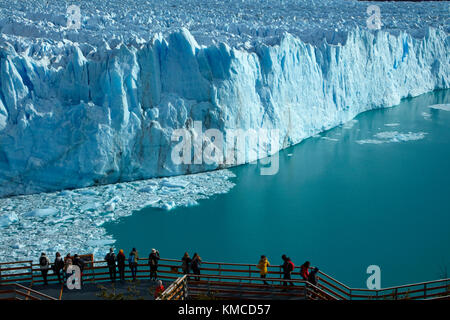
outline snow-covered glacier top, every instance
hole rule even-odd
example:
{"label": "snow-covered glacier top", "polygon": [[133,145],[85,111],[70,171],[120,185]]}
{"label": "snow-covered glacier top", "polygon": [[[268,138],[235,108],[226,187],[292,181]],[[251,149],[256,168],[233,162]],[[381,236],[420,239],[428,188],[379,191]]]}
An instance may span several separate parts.
{"label": "snow-covered glacier top", "polygon": [[[81,48],[87,50],[100,46],[115,47],[122,42],[149,41],[156,32],[167,35],[183,27],[187,28],[200,45],[209,45],[223,41],[232,46],[248,48],[262,42],[270,44],[278,42],[285,31],[307,42],[315,42],[324,38],[330,43],[337,43],[345,40],[346,31],[359,27],[366,27],[367,7],[374,3],[348,0],[160,0],[84,0],[80,1],[44,0],[0,0],[0,28],[3,38],[22,38],[18,42],[23,45],[24,38],[38,38],[47,39],[50,44],[65,40],[86,44]],[[428,27],[442,28],[449,32],[449,4],[430,1],[416,2],[375,2],[381,9],[383,30],[397,34],[401,31],[406,31],[414,37],[423,37]],[[78,5],[81,11],[81,28],[77,30],[67,30],[67,10],[70,5]]]}

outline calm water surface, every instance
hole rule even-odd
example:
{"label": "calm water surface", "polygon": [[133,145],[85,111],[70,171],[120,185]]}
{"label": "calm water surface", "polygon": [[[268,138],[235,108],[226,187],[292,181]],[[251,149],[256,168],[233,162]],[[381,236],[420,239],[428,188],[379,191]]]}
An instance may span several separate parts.
{"label": "calm water surface", "polygon": [[[405,100],[396,107],[371,111],[359,115],[352,127],[348,124],[323,133],[322,137],[310,138],[295,146],[280,152],[280,172],[273,176],[260,176],[258,165],[246,165],[231,169],[237,176],[233,181],[237,184],[229,193],[201,201],[199,206],[175,209],[170,211],[148,208],[106,226],[108,231],[117,239],[116,247],[128,251],[135,245],[143,256],[147,256],[151,248],[159,248],[163,257],[180,258],[185,251],[201,253],[202,259],[212,261],[257,263],[261,254],[266,254],[273,265],[281,263],[281,254],[285,253],[291,257],[296,266],[308,260],[339,280],[353,287],[366,287],[366,268],[373,263],[381,267],[381,287],[435,279],[445,276],[445,269],[450,267],[450,111],[430,109],[429,105],[450,103],[450,90],[444,90]],[[368,139],[383,143],[356,143]],[[397,140],[402,138],[410,141],[390,142],[392,137]],[[397,133],[409,134],[400,137]]]}

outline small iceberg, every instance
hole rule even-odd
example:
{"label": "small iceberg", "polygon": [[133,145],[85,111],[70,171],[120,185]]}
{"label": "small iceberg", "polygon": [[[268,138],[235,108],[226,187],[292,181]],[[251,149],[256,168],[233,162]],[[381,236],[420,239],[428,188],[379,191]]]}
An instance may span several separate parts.
{"label": "small iceberg", "polygon": [[18,221],[18,217],[16,213],[14,212],[10,212],[8,213],[4,213],[0,215],[0,228],[7,227],[11,224],[16,222]]}
{"label": "small iceberg", "polygon": [[435,104],[437,105],[432,105],[428,107],[435,110],[437,110],[450,111],[450,104]]}
{"label": "small iceberg", "polygon": [[100,239],[96,240],[88,240],[86,243],[86,245],[93,247],[108,245],[113,244],[117,241],[116,240],[110,239],[109,240],[107,239],[101,240],[103,239]]}
{"label": "small iceberg", "polygon": [[387,131],[385,132],[380,132],[374,135],[374,139],[357,140],[356,143],[361,144],[372,144],[393,143],[404,142],[408,141],[412,141],[424,139],[426,132],[414,132],[402,133],[395,131]]}
{"label": "small iceberg", "polygon": [[36,209],[24,214],[24,216],[29,217],[42,217],[53,216],[57,214],[58,212],[58,210],[54,208],[45,208],[43,209]]}

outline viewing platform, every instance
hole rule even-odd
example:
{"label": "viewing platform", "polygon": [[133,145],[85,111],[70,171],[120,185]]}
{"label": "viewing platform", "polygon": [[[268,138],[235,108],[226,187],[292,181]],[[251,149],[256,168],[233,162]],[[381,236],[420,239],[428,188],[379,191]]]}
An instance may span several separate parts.
{"label": "viewing platform", "polygon": [[[253,299],[316,300],[423,300],[450,299],[450,278],[372,290],[360,288],[351,288],[319,270],[317,286],[301,279],[297,267],[292,274],[292,286],[285,285],[281,266],[268,266],[269,275],[264,279],[269,285],[263,283],[255,264],[248,264],[213,262],[202,262],[201,275],[183,274],[180,260],[170,259],[161,259],[158,268],[158,279],[163,281],[165,290],[156,300],[183,300],[188,299],[213,300],[228,299],[249,300]],[[106,261],[86,261],[82,277],[82,288],[69,290],[65,284],[59,284],[56,275],[50,270],[48,276],[48,285],[44,285],[39,265],[29,261],[24,261],[0,263],[0,299],[25,300],[55,300],[154,299],[155,281],[150,281],[148,259],[139,259],[136,282],[131,281],[131,272],[127,264],[125,271],[125,282],[118,280],[113,284],[110,280]]]}

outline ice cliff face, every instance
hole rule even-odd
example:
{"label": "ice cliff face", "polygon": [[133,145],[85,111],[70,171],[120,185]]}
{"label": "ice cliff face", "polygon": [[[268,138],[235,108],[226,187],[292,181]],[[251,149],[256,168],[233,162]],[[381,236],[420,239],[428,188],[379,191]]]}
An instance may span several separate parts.
{"label": "ice cliff face", "polygon": [[22,53],[5,41],[0,49],[0,196],[38,192],[197,172],[217,168],[210,165],[174,165],[170,157],[175,142],[171,141],[172,130],[179,128],[191,128],[193,121],[201,121],[204,128],[230,129],[268,128],[280,130],[280,147],[286,147],[314,134],[352,119],[358,113],[375,108],[395,105],[404,97],[418,95],[432,90],[450,87],[449,41],[446,32],[430,28],[423,38],[414,38],[403,32],[396,36],[386,32],[372,32],[357,28],[347,34],[345,44],[331,45],[325,41],[312,45],[286,33],[277,45],[259,44],[250,50],[231,48],[225,43],[200,46],[186,28],[165,36],[160,35],[146,43],[127,45],[85,56],[77,44],[69,43],[64,46],[65,61],[56,61],[48,58],[48,47],[38,46],[44,53],[41,58],[31,53],[34,46]]}

